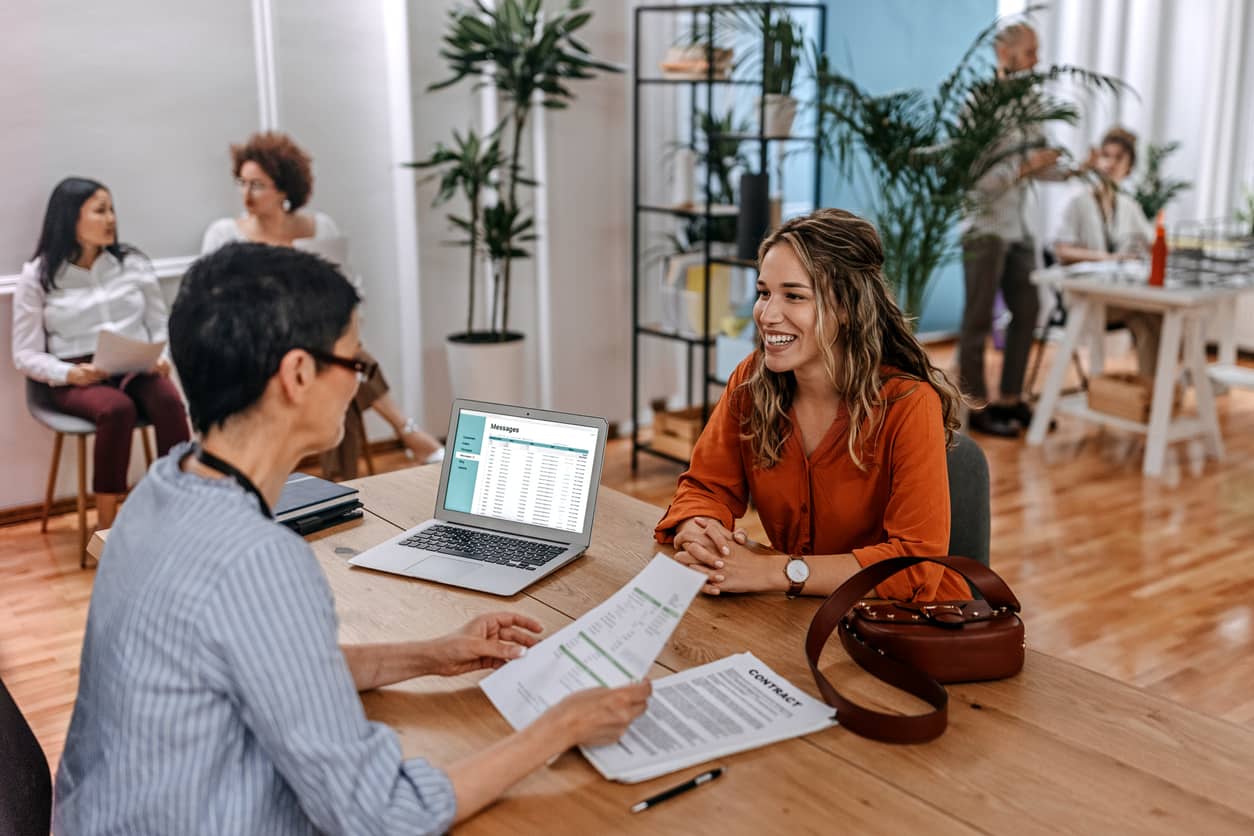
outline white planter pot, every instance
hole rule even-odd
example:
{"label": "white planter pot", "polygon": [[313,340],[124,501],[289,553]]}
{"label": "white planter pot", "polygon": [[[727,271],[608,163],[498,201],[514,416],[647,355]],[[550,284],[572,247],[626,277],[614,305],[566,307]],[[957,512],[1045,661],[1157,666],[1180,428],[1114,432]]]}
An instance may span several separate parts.
{"label": "white planter pot", "polygon": [[777,138],[789,136],[794,122],[798,103],[796,99],[789,95],[773,94],[766,94],[763,113],[763,135],[770,138]]}
{"label": "white planter pot", "polygon": [[467,342],[446,340],[447,359],[450,382],[454,397],[517,405],[525,403],[525,338],[517,334],[518,338],[507,342]]}

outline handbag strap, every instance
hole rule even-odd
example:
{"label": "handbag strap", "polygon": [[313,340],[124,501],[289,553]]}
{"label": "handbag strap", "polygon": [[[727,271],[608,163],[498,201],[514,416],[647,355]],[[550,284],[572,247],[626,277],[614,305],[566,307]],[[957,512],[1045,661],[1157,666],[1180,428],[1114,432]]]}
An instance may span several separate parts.
{"label": "handbag strap", "polygon": [[[1020,603],[1003,580],[987,567],[971,558],[952,557],[898,557],[882,560],[863,568],[834,591],[815,613],[807,634],[806,653],[816,684],[827,703],[836,708],[838,721],[855,733],[884,742],[911,743],[924,742],[938,737],[946,728],[948,695],[941,684],[920,670],[883,654],[864,643],[842,623],[845,616],[875,586],[901,571],[923,562],[937,563],[962,575],[978,589],[991,608],[1020,611]],[[905,716],[874,711],[853,703],[841,695],[819,669],[819,660],[826,642],[839,625],[842,644],[857,664],[876,677],[916,696],[933,706],[933,711],[920,715]]]}

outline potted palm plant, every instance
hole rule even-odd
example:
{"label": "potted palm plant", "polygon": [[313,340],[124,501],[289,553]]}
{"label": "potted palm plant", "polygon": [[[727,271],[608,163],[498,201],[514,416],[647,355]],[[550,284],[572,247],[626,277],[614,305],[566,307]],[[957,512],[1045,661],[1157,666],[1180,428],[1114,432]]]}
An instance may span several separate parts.
{"label": "potted palm plant", "polygon": [[[502,105],[503,117],[483,151],[480,163],[492,162],[487,180],[477,181],[476,196],[486,188],[492,193],[482,199],[476,197],[471,215],[451,222],[469,233],[472,267],[481,242],[493,276],[489,321],[485,330],[473,328],[473,312],[469,315],[467,332],[449,337],[450,371],[455,393],[515,402],[523,399],[521,383],[525,378],[524,334],[510,329],[511,288],[515,261],[531,255],[521,245],[535,238],[533,221],[523,203],[523,189],[537,185],[523,172],[522,141],[537,104],[548,109],[564,109],[575,99],[568,82],[593,78],[597,71],[619,72],[619,68],[594,58],[575,34],[591,20],[591,12],[583,11],[584,0],[571,0],[561,11],[543,10],[541,0],[497,0],[492,5],[478,0],[452,10],[440,55],[449,63],[451,77],[430,86],[432,91],[448,88],[470,77],[481,87],[486,76]],[[462,154],[454,147],[441,162],[434,156],[420,165],[446,165],[449,172],[461,167]]]}
{"label": "potted palm plant", "polygon": [[[508,353],[514,349],[509,342],[498,340],[493,328],[475,329],[476,293],[480,257],[486,253],[490,256],[498,249],[499,231],[494,224],[489,237],[483,206],[485,192],[495,175],[506,163],[497,132],[482,138],[472,127],[464,135],[454,129],[451,147],[439,142],[429,159],[403,164],[414,169],[436,169],[424,181],[439,179],[439,187],[432,206],[440,206],[460,196],[466,203],[465,215],[448,214],[450,225],[465,237],[447,243],[468,248],[468,299],[465,330],[447,336],[447,357],[450,380],[458,397],[474,397],[480,388],[489,393],[498,389],[499,382],[490,376],[490,370],[497,367],[509,367],[509,363],[483,363],[483,371],[475,372],[475,357],[490,360],[493,354]],[[499,296],[495,280],[491,292],[489,323],[496,321],[495,304]]]}
{"label": "potted palm plant", "polygon": [[825,55],[813,54],[819,98],[819,131],[844,177],[869,174],[872,219],[878,228],[885,253],[884,273],[907,313],[917,318],[922,311],[929,284],[939,267],[954,260],[961,250],[955,231],[961,219],[977,208],[975,185],[992,167],[1041,143],[1022,140],[1034,127],[1059,122],[1073,125],[1080,115],[1076,104],[1044,90],[1045,84],[1064,78],[1083,88],[1117,94],[1127,88],[1119,79],[1071,66],[1052,66],[999,78],[995,74],[992,44],[999,27],[996,22],[979,33],[958,64],[933,93],[914,89],[875,96],[832,67]]}

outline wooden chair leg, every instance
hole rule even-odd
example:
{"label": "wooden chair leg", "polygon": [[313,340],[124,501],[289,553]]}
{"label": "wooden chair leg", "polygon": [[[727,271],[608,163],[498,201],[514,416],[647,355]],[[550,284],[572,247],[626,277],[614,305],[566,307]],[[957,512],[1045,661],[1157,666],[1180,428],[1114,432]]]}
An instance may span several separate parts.
{"label": "wooden chair leg", "polygon": [[57,432],[55,437],[50,469],[48,477],[41,521],[41,532],[46,532],[52,504],[64,437],[63,433]]}
{"label": "wooden chair leg", "polygon": [[86,461],[87,455],[86,435],[77,435],[77,443],[78,453],[77,472],[78,485],[77,500],[77,507],[80,541],[80,568],[87,569],[87,552],[88,536],[86,512],[86,496],[87,490],[86,479],[87,465]]}
{"label": "wooden chair leg", "polygon": [[152,427],[145,427],[140,429],[140,433],[147,467],[151,469],[154,459],[153,450],[153,446],[151,441],[149,432]]}
{"label": "wooden chair leg", "polygon": [[375,475],[375,470],[370,449],[369,441],[366,433],[364,415],[361,420],[357,423],[360,434],[362,455],[364,458],[368,475]]}

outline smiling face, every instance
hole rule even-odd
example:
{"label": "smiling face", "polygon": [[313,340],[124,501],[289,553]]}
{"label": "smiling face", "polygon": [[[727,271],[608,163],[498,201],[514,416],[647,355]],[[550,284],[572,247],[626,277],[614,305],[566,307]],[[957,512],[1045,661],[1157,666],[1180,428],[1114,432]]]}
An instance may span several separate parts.
{"label": "smiling face", "polygon": [[246,212],[254,216],[265,216],[283,212],[283,203],[287,195],[277,189],[274,181],[258,163],[248,159],[240,167],[239,174],[236,181],[240,190]]}
{"label": "smiling face", "polygon": [[98,190],[82,204],[76,226],[76,238],[80,248],[101,248],[112,245],[116,242],[116,217],[109,192],[103,188]]}
{"label": "smiling face", "polygon": [[814,284],[791,245],[782,242],[770,248],[762,259],[757,286],[757,300],[754,306],[754,319],[763,342],[766,368],[775,373],[791,372],[809,375],[823,371],[823,352],[819,330],[818,303]]}

